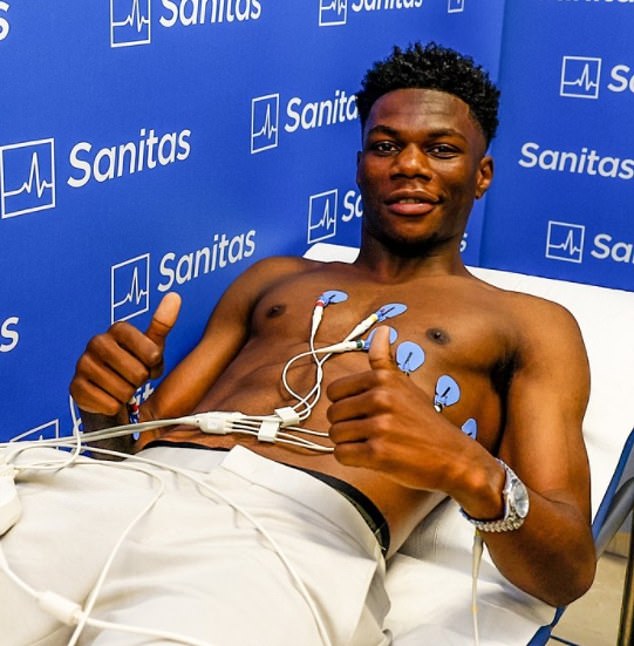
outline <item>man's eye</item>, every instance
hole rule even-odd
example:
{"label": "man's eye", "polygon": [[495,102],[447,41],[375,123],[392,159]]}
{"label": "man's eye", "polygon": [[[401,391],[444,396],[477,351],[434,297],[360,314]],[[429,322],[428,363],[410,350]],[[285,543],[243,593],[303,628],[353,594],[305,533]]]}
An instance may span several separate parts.
{"label": "man's eye", "polygon": [[458,154],[458,150],[454,147],[447,144],[439,144],[432,146],[428,149],[429,153],[437,157],[446,158],[452,157]]}
{"label": "man's eye", "polygon": [[396,151],[398,147],[394,143],[386,141],[379,141],[371,145],[371,149],[376,152],[383,154],[389,154]]}

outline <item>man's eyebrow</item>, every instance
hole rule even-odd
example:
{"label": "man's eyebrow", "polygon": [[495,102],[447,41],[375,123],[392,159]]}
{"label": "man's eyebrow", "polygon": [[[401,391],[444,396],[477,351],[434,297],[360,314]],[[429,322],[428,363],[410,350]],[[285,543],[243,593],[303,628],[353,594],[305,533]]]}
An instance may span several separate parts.
{"label": "man's eyebrow", "polygon": [[[454,136],[463,139],[467,139],[461,131],[451,128],[437,128],[426,133],[426,138],[429,138],[433,139],[448,136]],[[378,124],[367,131],[366,136],[377,135],[387,135],[395,138],[400,136],[400,131],[387,125]]]}
{"label": "man's eyebrow", "polygon": [[429,137],[434,138],[438,138],[446,136],[453,136],[465,139],[465,135],[461,131],[451,128],[443,128],[439,129],[433,130],[428,134]]}
{"label": "man's eyebrow", "polygon": [[366,134],[367,136],[375,134],[382,134],[394,137],[398,137],[399,131],[391,127],[384,125],[378,124],[368,130]]}

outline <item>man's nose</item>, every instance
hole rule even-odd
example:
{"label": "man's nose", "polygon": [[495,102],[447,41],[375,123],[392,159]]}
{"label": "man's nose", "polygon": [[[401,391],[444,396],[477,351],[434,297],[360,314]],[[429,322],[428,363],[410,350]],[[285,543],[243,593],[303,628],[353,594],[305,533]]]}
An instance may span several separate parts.
{"label": "man's nose", "polygon": [[429,165],[429,161],[424,151],[418,146],[412,143],[405,146],[399,153],[396,159],[394,173],[410,176],[418,175],[428,177],[432,173]]}

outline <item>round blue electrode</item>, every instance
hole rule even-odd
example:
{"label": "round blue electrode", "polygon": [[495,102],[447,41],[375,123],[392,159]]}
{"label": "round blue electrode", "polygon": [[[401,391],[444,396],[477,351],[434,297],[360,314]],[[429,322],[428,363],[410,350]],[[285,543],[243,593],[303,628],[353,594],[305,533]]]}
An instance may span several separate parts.
{"label": "round blue electrode", "polygon": [[462,425],[461,429],[467,436],[475,440],[477,436],[477,423],[474,418],[470,418]]}
{"label": "round blue electrode", "polygon": [[401,314],[407,310],[407,306],[401,303],[392,303],[383,306],[377,310],[376,314],[379,322],[383,321],[387,319],[392,318]]}
{"label": "round blue electrode", "polygon": [[425,354],[422,348],[417,343],[410,341],[405,341],[398,346],[396,353],[396,361],[399,368],[408,375],[418,369],[425,362]]}
{"label": "round blue electrode", "polygon": [[434,406],[441,409],[454,404],[460,399],[460,389],[456,381],[448,375],[443,375],[437,380],[436,389],[434,400]]}
{"label": "round blue electrode", "polygon": [[348,297],[347,293],[339,290],[328,290],[321,295],[319,299],[323,302],[325,306],[326,306],[332,303],[338,303],[346,301]]}

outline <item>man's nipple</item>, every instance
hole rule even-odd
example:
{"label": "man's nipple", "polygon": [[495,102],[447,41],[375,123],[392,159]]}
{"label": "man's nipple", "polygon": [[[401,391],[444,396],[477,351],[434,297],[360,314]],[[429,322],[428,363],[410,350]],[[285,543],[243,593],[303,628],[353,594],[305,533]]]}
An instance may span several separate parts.
{"label": "man's nipple", "polygon": [[276,318],[284,314],[287,308],[286,304],[278,304],[271,307],[266,314],[267,318]]}
{"label": "man's nipple", "polygon": [[440,328],[431,328],[426,331],[426,335],[428,339],[439,345],[443,345],[447,344],[451,341],[449,334],[444,330]]}

